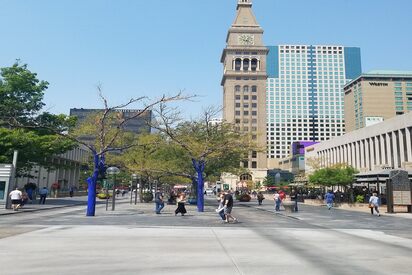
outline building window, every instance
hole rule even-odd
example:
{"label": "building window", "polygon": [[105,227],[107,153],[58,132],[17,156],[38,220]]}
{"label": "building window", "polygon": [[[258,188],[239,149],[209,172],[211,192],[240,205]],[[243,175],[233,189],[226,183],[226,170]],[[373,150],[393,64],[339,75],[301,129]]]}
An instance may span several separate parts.
{"label": "building window", "polygon": [[236,71],[240,71],[241,70],[241,66],[242,60],[239,58],[238,57],[235,61],[235,69]]}
{"label": "building window", "polygon": [[248,71],[249,69],[249,59],[244,59],[243,62],[243,69],[244,71]]}
{"label": "building window", "polygon": [[254,93],[258,92],[257,91],[257,86],[252,86],[251,88],[251,92]]}
{"label": "building window", "polygon": [[235,92],[240,92],[241,88],[239,85],[236,85],[235,88]]}
{"label": "building window", "polygon": [[252,168],[257,168],[257,162],[256,161],[252,161]]}
{"label": "building window", "polygon": [[249,86],[244,86],[243,88],[243,92],[246,93],[250,92],[249,91]]}
{"label": "building window", "polygon": [[252,59],[251,62],[251,69],[252,71],[256,71],[257,69],[258,63],[257,59]]}

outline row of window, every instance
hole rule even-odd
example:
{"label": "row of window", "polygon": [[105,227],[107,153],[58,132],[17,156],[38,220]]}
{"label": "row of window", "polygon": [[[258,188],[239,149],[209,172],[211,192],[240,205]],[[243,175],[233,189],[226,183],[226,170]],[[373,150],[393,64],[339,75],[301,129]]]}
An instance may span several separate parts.
{"label": "row of window", "polygon": [[[243,115],[248,116],[249,114],[249,113],[253,116],[257,116],[257,111],[250,111],[252,112],[247,111],[243,111]],[[235,111],[235,115],[238,116],[242,115],[241,114],[241,111]]]}
{"label": "row of window", "polygon": [[256,93],[257,91],[257,86],[249,86],[247,85],[243,86],[243,90],[242,87],[240,85],[236,85],[235,88],[235,92],[241,92],[242,89],[244,93],[246,93],[250,91],[253,93]]}
{"label": "row of window", "polygon": [[[249,98],[251,98],[253,100],[257,100],[257,96],[255,95],[251,95],[253,96],[249,97],[249,95],[243,95],[243,100],[249,100]],[[235,95],[235,99],[237,100],[241,100],[241,95]]]}
{"label": "row of window", "polygon": [[[249,108],[249,103],[243,103],[243,108]],[[257,108],[257,103],[252,103],[250,106],[253,108]],[[242,107],[241,106],[241,103],[235,103],[235,107],[238,108]]]}
{"label": "row of window", "polygon": [[241,58],[236,58],[235,61],[235,71],[241,71],[239,70],[248,71],[249,69],[252,71],[256,71],[258,68],[258,60],[254,58],[250,59],[246,58],[242,60]]}

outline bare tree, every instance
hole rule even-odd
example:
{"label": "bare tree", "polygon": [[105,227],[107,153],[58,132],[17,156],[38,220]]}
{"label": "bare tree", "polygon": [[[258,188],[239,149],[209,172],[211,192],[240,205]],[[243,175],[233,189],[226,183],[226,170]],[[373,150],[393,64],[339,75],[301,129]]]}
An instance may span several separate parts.
{"label": "bare tree", "polygon": [[177,111],[167,108],[164,104],[160,104],[158,109],[156,110],[157,116],[156,124],[152,126],[164,134],[171,140],[187,152],[191,160],[192,166],[197,175],[197,207],[199,212],[203,212],[204,208],[204,200],[203,196],[204,182],[204,174],[206,166],[209,162],[218,162],[224,160],[229,154],[231,157],[231,163],[227,163],[221,168],[228,168],[231,166],[235,166],[239,167],[239,163],[248,152],[252,150],[259,150],[251,138],[250,134],[235,131],[233,125],[224,122],[220,123],[212,123],[212,118],[216,117],[220,110],[213,107],[208,108],[204,110],[200,119],[185,122],[180,119]]}

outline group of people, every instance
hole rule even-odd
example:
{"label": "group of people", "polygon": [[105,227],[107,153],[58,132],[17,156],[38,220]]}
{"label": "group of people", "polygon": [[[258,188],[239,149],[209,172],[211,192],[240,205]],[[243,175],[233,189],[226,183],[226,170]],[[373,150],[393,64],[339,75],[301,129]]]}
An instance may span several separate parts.
{"label": "group of people", "polygon": [[[177,196],[176,200],[177,204],[177,208],[175,210],[175,216],[180,213],[182,217],[183,216],[187,213],[187,211],[185,207],[186,199],[186,194],[183,192]],[[160,189],[159,188],[155,194],[155,210],[156,214],[161,214],[161,211],[164,207],[165,206],[163,193],[162,193]]]}
{"label": "group of people", "polygon": [[[29,200],[27,193],[20,191],[17,187],[16,189],[10,192],[9,196],[11,200],[12,210],[16,211],[25,205]],[[39,204],[45,204],[46,200],[46,198],[49,192],[47,188],[48,187],[43,187],[43,188],[39,190],[40,200],[39,199]]]}
{"label": "group of people", "polygon": [[[220,216],[222,220],[226,223],[232,221],[235,223],[239,221],[232,215],[233,201],[233,195],[229,192],[223,192],[219,194],[219,207],[215,210]],[[185,205],[186,203],[186,194],[183,192],[177,196],[176,201],[177,207],[174,212],[176,217],[179,213],[183,217],[187,212]],[[155,214],[161,214],[162,209],[165,207],[165,202],[163,194],[159,188],[155,194]]]}
{"label": "group of people", "polygon": [[[377,193],[375,192],[373,192],[372,197],[371,195],[368,201],[371,214],[372,215],[374,215],[376,213],[377,216],[380,216],[379,208],[380,200]],[[333,190],[328,190],[328,191],[325,195],[325,201],[328,209],[330,210],[332,208],[335,198],[335,194],[331,191]]]}
{"label": "group of people", "polygon": [[219,215],[223,221],[225,223],[229,223],[231,219],[235,224],[239,221],[232,215],[233,201],[233,197],[230,191],[227,192],[221,192],[219,195],[219,205],[216,211]]}

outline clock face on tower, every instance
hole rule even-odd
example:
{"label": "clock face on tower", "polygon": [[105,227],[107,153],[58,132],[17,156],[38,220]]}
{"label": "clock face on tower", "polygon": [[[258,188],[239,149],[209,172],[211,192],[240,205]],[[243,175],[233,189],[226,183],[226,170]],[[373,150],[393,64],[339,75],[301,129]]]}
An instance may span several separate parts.
{"label": "clock face on tower", "polygon": [[242,34],[238,36],[238,38],[239,44],[244,45],[253,45],[254,43],[254,36],[249,34]]}

